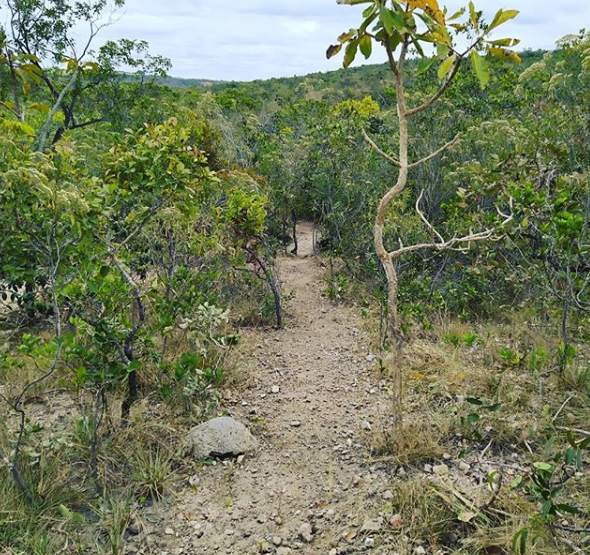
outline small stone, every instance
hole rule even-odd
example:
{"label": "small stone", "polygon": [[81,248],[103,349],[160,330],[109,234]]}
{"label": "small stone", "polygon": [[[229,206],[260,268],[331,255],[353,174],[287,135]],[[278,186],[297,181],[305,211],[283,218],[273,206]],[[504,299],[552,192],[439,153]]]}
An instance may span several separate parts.
{"label": "small stone", "polygon": [[194,458],[198,460],[205,460],[213,456],[238,456],[257,448],[258,442],[244,425],[230,417],[222,417],[213,419],[191,429],[187,437],[187,443],[191,448]]}
{"label": "small stone", "polygon": [[406,471],[404,467],[400,467],[397,472],[398,476],[403,477],[407,475]]}
{"label": "small stone", "polygon": [[276,555],[290,555],[292,554],[292,550],[290,548],[286,547],[281,547],[277,550]]}
{"label": "small stone", "polygon": [[433,469],[432,465],[428,464],[427,463],[424,467],[424,472],[428,473],[432,473]]}
{"label": "small stone", "polygon": [[326,519],[331,520],[335,515],[335,511],[334,509],[330,509],[326,511],[325,516]]}
{"label": "small stone", "polygon": [[363,421],[362,426],[363,429],[369,431],[373,430],[371,425],[370,422],[366,421]]}
{"label": "small stone", "polygon": [[353,478],[352,483],[352,485],[356,487],[357,486],[359,485],[362,479],[359,475],[355,475]]}
{"label": "small stone", "polygon": [[280,392],[280,387],[275,385],[276,386],[273,386],[271,390],[272,394],[279,394]]}
{"label": "small stone", "polygon": [[392,500],[394,497],[394,495],[392,491],[388,490],[384,492],[382,498],[387,501],[389,500]]}
{"label": "small stone", "polygon": [[264,554],[271,553],[273,552],[273,548],[267,541],[263,540],[261,541],[260,541],[258,545],[258,549],[259,553]]}
{"label": "small stone", "polygon": [[369,354],[366,358],[367,362],[373,363],[374,362],[378,359],[377,358],[375,355]]}
{"label": "small stone", "polygon": [[381,530],[382,524],[381,520],[375,519],[370,519],[365,521],[361,529],[361,533],[377,533]]}
{"label": "small stone", "polygon": [[400,530],[403,526],[403,519],[401,515],[399,514],[395,514],[390,518],[389,523],[390,527],[395,530]]}
{"label": "small stone", "polygon": [[135,521],[131,521],[127,527],[127,531],[130,535],[135,536],[139,535],[140,531],[139,525]]}
{"label": "small stone", "polygon": [[415,547],[414,554],[417,555],[426,555],[426,551],[424,547],[420,546],[416,548]]}
{"label": "small stone", "polygon": [[364,544],[366,548],[371,549],[375,547],[375,541],[373,538],[369,537],[367,539],[366,537]]}
{"label": "small stone", "polygon": [[308,523],[304,523],[299,529],[298,531],[298,535],[301,539],[307,543],[311,543],[314,539],[312,526]]}
{"label": "small stone", "polygon": [[229,536],[233,536],[235,533],[236,532],[232,529],[226,529],[225,532],[226,535]]}
{"label": "small stone", "polygon": [[290,422],[291,427],[297,428],[301,427],[301,422],[298,420],[294,420]]}
{"label": "small stone", "polygon": [[168,535],[175,535],[175,533],[173,529],[169,527],[168,526],[165,530],[165,534]]}
{"label": "small stone", "polygon": [[449,473],[449,468],[446,464],[442,464],[440,465],[436,465],[433,467],[433,471],[436,475],[441,476],[448,475]]}
{"label": "small stone", "polygon": [[281,546],[282,542],[283,541],[281,537],[277,536],[276,536],[272,538],[272,543],[277,547]]}
{"label": "small stone", "polygon": [[452,459],[452,456],[450,454],[446,453],[443,454],[443,459],[448,461]]}
{"label": "small stone", "polygon": [[467,472],[471,470],[471,465],[465,462],[466,461],[461,461],[459,464],[459,469],[463,472]]}

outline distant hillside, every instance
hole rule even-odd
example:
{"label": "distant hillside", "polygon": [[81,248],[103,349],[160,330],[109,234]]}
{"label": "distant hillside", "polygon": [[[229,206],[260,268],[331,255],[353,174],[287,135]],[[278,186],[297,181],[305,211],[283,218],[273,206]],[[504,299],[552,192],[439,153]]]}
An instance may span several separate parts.
{"label": "distant hillside", "polygon": [[[302,76],[276,78],[247,82],[168,78],[164,83],[172,87],[189,88],[202,93],[211,92],[215,94],[219,103],[225,108],[239,110],[258,107],[269,102],[276,102],[280,104],[303,98],[326,101],[333,103],[348,98],[360,98],[369,95],[381,102],[385,102],[385,97],[392,88],[393,77],[387,64],[375,64],[324,72],[317,72]],[[542,58],[546,51],[539,50],[520,52],[523,62],[520,66],[520,72]],[[500,74],[503,61],[491,60],[492,64],[499,65]],[[410,60],[407,64],[411,67],[417,65],[417,60]],[[410,71],[409,82],[412,79]]]}
{"label": "distant hillside", "polygon": [[207,88],[212,86],[216,84],[220,84],[224,82],[205,79],[187,78],[182,78],[170,76],[166,76],[168,77],[157,79],[160,84],[174,88],[186,88],[190,87],[195,88]]}

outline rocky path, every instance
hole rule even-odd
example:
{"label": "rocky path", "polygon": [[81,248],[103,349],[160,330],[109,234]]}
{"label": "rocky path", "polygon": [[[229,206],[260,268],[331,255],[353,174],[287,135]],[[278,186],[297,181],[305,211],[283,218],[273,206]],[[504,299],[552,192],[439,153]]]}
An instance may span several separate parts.
{"label": "rocky path", "polygon": [[324,297],[324,271],[319,260],[312,255],[313,229],[308,223],[300,227],[300,256],[280,259],[279,268],[284,293],[293,294],[288,306],[286,328],[281,331],[253,331],[244,336],[242,363],[253,375],[251,386],[225,407],[226,412],[251,427],[261,443],[256,453],[200,469],[192,487],[179,492],[168,506],[156,508],[144,518],[149,548],[131,547],[129,553],[182,554],[209,555],[262,553],[304,555],[368,552],[384,555],[388,553],[385,506],[390,495],[386,469],[371,465],[363,436],[387,409],[387,398],[372,372],[368,361],[367,340],[358,315],[354,310],[332,303]]}

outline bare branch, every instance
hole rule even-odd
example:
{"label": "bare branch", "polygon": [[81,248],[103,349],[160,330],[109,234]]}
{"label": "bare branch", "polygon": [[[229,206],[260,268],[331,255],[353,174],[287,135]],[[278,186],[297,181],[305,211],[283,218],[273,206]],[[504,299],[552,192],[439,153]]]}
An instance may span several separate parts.
{"label": "bare branch", "polygon": [[486,229],[480,232],[475,233],[472,231],[467,235],[460,237],[455,236],[448,240],[444,240],[442,236],[427,219],[420,208],[420,204],[423,198],[424,192],[423,190],[416,204],[416,209],[420,217],[428,228],[437,238],[439,242],[422,243],[409,246],[404,246],[400,241],[400,247],[396,250],[389,253],[389,256],[392,261],[405,254],[425,250],[434,250],[438,251],[449,250],[456,250],[460,252],[466,252],[470,244],[475,242],[487,240],[499,240],[501,237],[494,237],[499,227],[503,227],[509,223],[513,218],[512,208],[514,199],[510,199],[511,214],[505,214],[497,207],[497,212],[505,219],[499,226]]}
{"label": "bare branch", "polygon": [[436,93],[428,100],[422,104],[418,106],[407,111],[407,115],[411,116],[426,110],[440,98],[446,91],[453,81],[460,67],[463,60],[463,56],[458,56],[447,78]]}
{"label": "bare branch", "polygon": [[454,146],[458,141],[460,139],[461,133],[458,133],[453,139],[434,152],[428,156],[420,160],[409,165],[409,168],[413,168],[425,163],[440,155],[446,150]]}
{"label": "bare branch", "polygon": [[424,196],[424,190],[422,190],[420,195],[417,201],[415,206],[416,210],[420,217],[427,227],[431,230],[433,234],[435,234],[441,243],[445,242],[442,236],[434,227],[428,220],[423,213],[420,208],[420,204]]}
{"label": "bare branch", "polygon": [[61,107],[66,94],[75,86],[79,75],[79,69],[76,68],[69,81],[57,98],[51,111],[48,115],[40,134],[38,148],[37,147],[38,152],[44,152],[50,127],[55,116]]}
{"label": "bare branch", "polygon": [[394,165],[400,168],[400,162],[392,156],[384,152],[371,138],[367,133],[365,129],[362,129],[363,134],[366,142],[382,157]]}

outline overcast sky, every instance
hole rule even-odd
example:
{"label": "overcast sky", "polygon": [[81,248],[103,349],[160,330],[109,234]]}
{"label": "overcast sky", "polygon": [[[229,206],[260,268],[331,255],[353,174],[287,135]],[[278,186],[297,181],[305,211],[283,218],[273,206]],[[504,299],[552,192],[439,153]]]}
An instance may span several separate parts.
{"label": "overcast sky", "polygon": [[[325,60],[326,47],[343,31],[359,25],[361,8],[337,5],[335,0],[127,0],[115,25],[103,31],[102,38],[132,38],[148,40],[153,52],[170,58],[173,63],[172,76],[228,80],[249,80],[273,77],[301,75],[316,71],[332,70],[340,67],[341,60]],[[521,13],[515,22],[506,23],[499,32],[503,35],[517,37],[522,40],[522,48],[552,48],[555,42],[565,34],[577,32],[583,27],[590,27],[590,0],[562,0],[555,2],[532,0],[481,0],[475,5],[484,6],[488,19],[500,8],[520,9]],[[448,0],[446,4],[453,11],[464,4],[467,0]],[[380,58],[376,56],[371,63],[380,62]]]}

